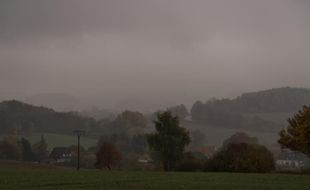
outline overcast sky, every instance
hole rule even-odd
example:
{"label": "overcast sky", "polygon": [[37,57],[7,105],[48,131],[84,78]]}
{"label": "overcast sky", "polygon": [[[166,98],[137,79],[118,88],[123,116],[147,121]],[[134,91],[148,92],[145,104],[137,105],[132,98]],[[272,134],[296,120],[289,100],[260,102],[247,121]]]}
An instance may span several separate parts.
{"label": "overcast sky", "polygon": [[205,100],[211,97],[232,97],[245,92],[285,86],[300,87],[310,87],[310,1],[306,0],[35,0],[0,0],[0,92],[17,92],[31,94],[51,92],[72,94],[88,104],[103,107],[122,106],[126,108],[156,109],[166,104],[191,103],[198,99]]}

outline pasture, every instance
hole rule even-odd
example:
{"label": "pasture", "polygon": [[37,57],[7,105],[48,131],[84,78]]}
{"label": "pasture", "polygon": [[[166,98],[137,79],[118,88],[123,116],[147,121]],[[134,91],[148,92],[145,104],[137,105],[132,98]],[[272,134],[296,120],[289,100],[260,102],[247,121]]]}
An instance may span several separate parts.
{"label": "pasture", "polygon": [[128,172],[116,171],[112,172],[93,170],[82,170],[78,172],[72,169],[64,168],[57,168],[49,166],[39,166],[34,164],[26,166],[23,164],[2,163],[0,169],[0,190],[17,190],[21,189],[32,190],[49,190],[53,189],[62,190],[72,190],[76,189],[95,190],[105,189],[114,190],[164,190],[191,189],[196,190],[200,189],[221,190],[310,190],[310,176],[278,174],[253,174],[231,173],[202,173],[150,172]]}

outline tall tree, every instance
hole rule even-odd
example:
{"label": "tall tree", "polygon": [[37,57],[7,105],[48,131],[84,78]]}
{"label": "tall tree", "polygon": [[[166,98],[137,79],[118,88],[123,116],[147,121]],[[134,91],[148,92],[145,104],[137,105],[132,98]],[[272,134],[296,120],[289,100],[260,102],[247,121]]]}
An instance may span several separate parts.
{"label": "tall tree", "polygon": [[111,170],[113,166],[115,166],[119,165],[119,164],[122,159],[122,155],[114,145],[109,143],[103,143],[96,155],[97,160],[96,165],[95,163],[96,168],[101,169],[105,168],[109,170]]}
{"label": "tall tree", "polygon": [[178,117],[172,115],[172,113],[168,111],[158,114],[155,122],[155,126],[156,132],[152,134],[149,134],[147,138],[149,146],[152,150],[157,151],[160,153],[161,160],[163,164],[165,170],[168,171],[175,169],[177,164],[181,159],[184,153],[185,146],[190,143],[190,136],[188,131],[184,128],[180,126]]}
{"label": "tall tree", "polygon": [[189,113],[185,105],[182,104],[177,106],[167,108],[167,110],[172,112],[173,115],[178,117],[180,120],[184,120],[188,115],[189,117]]}
{"label": "tall tree", "polygon": [[247,133],[242,132],[238,132],[236,133],[227,139],[223,142],[223,147],[227,147],[230,144],[237,144],[241,143],[252,144],[258,144],[258,139],[255,137],[251,137],[246,134]]}
{"label": "tall tree", "polygon": [[134,152],[139,154],[143,154],[146,148],[147,148],[147,144],[145,135],[136,135],[131,138],[131,147]]}
{"label": "tall tree", "polygon": [[28,140],[24,138],[22,138],[20,142],[21,142],[22,158],[23,161],[33,161],[35,160],[35,156],[32,150],[32,149],[31,145]]}
{"label": "tall tree", "polygon": [[117,116],[113,122],[112,120],[111,126],[113,126],[113,132],[116,133],[120,133],[125,131],[131,133],[131,132],[136,133],[141,133],[141,131],[143,131],[147,124],[147,121],[143,114],[139,112],[130,111],[126,110]]}
{"label": "tall tree", "polygon": [[140,112],[135,112],[126,110],[117,116],[116,121],[119,124],[126,128],[130,128],[135,127],[145,128],[146,126],[146,120],[143,114],[139,113]]}
{"label": "tall tree", "polygon": [[309,156],[310,158],[310,106],[302,106],[304,107],[300,110],[292,118],[288,119],[289,126],[285,129],[281,130],[279,134],[280,135],[280,139],[278,141],[282,148],[287,148],[292,150],[299,151]]}
{"label": "tall tree", "polygon": [[193,130],[195,131],[191,131],[191,146],[204,146],[207,141],[206,142],[206,137],[204,133],[202,131],[198,130]]}
{"label": "tall tree", "polygon": [[8,137],[4,137],[0,142],[0,159],[7,160],[21,160],[21,151],[17,138],[10,136]]}
{"label": "tall tree", "polygon": [[42,134],[40,141],[36,142],[38,143],[33,144],[33,151],[35,155],[37,160],[40,162],[47,158],[48,156],[48,152],[47,148],[48,146],[43,135]]}

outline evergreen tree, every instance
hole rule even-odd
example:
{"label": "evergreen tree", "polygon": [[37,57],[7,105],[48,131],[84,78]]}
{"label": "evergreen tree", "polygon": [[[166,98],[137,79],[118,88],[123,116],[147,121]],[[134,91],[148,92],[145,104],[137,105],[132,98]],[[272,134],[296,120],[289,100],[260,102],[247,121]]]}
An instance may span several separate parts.
{"label": "evergreen tree", "polygon": [[281,130],[279,134],[281,138],[277,141],[281,144],[282,148],[288,148],[292,150],[299,151],[309,156],[310,156],[310,106],[304,106],[299,112],[292,117],[292,118],[288,119],[289,126],[285,129]]}
{"label": "evergreen tree", "polygon": [[37,161],[41,162],[42,161],[47,158],[48,158],[48,152],[47,148],[48,146],[43,135],[42,134],[40,141],[34,144],[33,145],[33,151],[36,157]]}
{"label": "evergreen tree", "polygon": [[35,160],[35,156],[32,150],[32,149],[31,145],[27,139],[23,138],[22,138],[20,142],[21,144],[22,156],[22,160],[25,161],[33,161]]}
{"label": "evergreen tree", "polygon": [[8,137],[4,137],[0,142],[0,159],[7,160],[21,160],[21,151],[20,146],[18,142],[17,138],[10,136]]}
{"label": "evergreen tree", "polygon": [[165,170],[167,171],[174,170],[177,164],[181,159],[184,153],[185,146],[190,143],[190,136],[188,131],[184,128],[180,126],[178,117],[173,116],[171,112],[167,111],[157,115],[157,120],[155,123],[156,132],[148,135],[148,143],[151,149],[160,153],[161,160],[163,164]]}

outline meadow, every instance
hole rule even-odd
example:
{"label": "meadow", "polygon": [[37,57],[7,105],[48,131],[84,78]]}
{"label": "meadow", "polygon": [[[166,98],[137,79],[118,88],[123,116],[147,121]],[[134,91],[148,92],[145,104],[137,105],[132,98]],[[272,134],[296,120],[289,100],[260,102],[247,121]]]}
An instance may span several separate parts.
{"label": "meadow", "polygon": [[114,190],[122,190],[126,189],[133,190],[163,190],[192,189],[196,190],[200,189],[221,190],[310,190],[310,176],[302,175],[274,174],[256,174],[234,173],[202,173],[152,172],[131,172],[113,171],[113,172],[93,170],[82,170],[78,172],[72,169],[64,168],[58,168],[50,166],[39,166],[34,164],[30,165],[6,163],[2,163],[0,169],[0,190],[17,190],[21,189],[34,190],[49,190],[53,189],[62,190],[72,190],[76,189],[95,190],[105,189]]}

